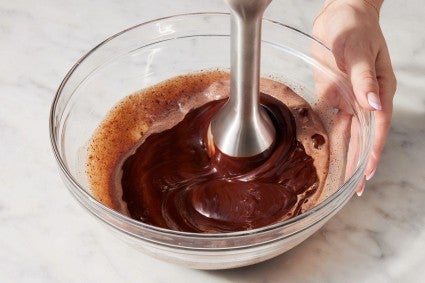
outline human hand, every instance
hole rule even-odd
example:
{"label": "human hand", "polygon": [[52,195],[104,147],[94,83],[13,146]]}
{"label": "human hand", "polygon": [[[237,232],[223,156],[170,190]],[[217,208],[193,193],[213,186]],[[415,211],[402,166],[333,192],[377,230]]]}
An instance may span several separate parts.
{"label": "human hand", "polygon": [[393,107],[392,101],[396,90],[396,81],[386,43],[379,24],[379,10],[383,0],[327,0],[324,7],[317,17],[313,26],[313,35],[330,48],[335,58],[335,62],[339,69],[347,74],[351,81],[354,93],[360,105],[364,108],[372,111],[375,119],[375,136],[372,147],[372,151],[365,171],[365,175],[357,190],[358,195],[362,194],[365,186],[365,182],[373,177],[381,157],[390,126]]}

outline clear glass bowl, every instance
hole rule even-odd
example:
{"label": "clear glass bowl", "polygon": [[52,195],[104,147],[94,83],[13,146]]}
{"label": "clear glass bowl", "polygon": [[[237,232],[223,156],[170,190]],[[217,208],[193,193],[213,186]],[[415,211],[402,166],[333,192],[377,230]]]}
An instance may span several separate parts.
{"label": "clear glass bowl", "polygon": [[50,120],[50,132],[53,149],[65,185],[82,206],[131,246],[156,257],[193,268],[206,269],[222,269],[243,266],[259,262],[281,254],[303,241],[316,231],[348,201],[363,177],[373,135],[373,122],[371,114],[361,109],[355,100],[348,80],[335,66],[331,52],[319,42],[304,33],[283,24],[267,20],[263,21],[262,57],[261,70],[262,76],[285,82],[314,107],[322,107],[322,117],[331,137],[331,168],[334,178],[328,178],[327,191],[320,204],[307,212],[289,220],[269,226],[249,231],[218,234],[200,234],[172,231],[151,226],[134,220],[108,208],[93,197],[85,173],[87,145],[96,128],[116,103],[131,93],[178,75],[212,69],[229,70],[230,58],[230,20],[228,14],[202,13],[173,16],[141,24],[126,30],[107,39],[81,58],[68,73],[59,88],[52,104]]}

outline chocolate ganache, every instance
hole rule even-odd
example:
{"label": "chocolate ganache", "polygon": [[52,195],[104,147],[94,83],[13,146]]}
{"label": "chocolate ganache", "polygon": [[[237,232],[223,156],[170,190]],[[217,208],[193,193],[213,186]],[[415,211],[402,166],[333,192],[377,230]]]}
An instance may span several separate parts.
{"label": "chocolate ganache", "polygon": [[131,217],[159,227],[192,232],[226,232],[253,229],[271,224],[298,214],[300,209],[297,196],[301,194],[307,197],[317,189],[318,179],[312,158],[306,154],[303,146],[296,138],[296,127],[294,118],[288,108],[280,101],[270,96],[262,94],[261,102],[272,116],[277,132],[276,140],[269,153],[247,158],[235,158],[223,154],[217,149],[209,151],[208,134],[208,127],[213,116],[223,104],[225,100],[213,101],[189,112],[182,121],[172,128],[149,136],[131,157],[124,162],[122,179],[123,199],[126,203]]}
{"label": "chocolate ganache", "polygon": [[209,71],[179,76],[152,86],[128,96],[114,106],[98,127],[89,144],[87,159],[87,175],[94,196],[105,205],[121,213],[148,224],[168,229],[201,233],[218,233],[248,230],[267,226],[296,216],[315,206],[320,201],[329,167],[329,149],[327,133],[319,117],[307,102],[286,85],[273,80],[262,78],[260,82],[261,103],[273,119],[278,135],[272,147],[262,155],[246,158],[234,158],[221,153],[214,145],[209,130],[210,121],[227,99],[230,91],[229,73],[219,71]]}

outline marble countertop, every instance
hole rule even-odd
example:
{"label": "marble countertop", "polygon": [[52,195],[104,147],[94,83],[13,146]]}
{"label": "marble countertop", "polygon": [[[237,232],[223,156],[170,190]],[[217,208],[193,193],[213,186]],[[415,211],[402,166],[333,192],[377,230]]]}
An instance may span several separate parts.
{"label": "marble countertop", "polygon": [[[105,38],[123,29],[148,20],[173,14],[202,11],[227,11],[222,0],[197,1],[141,0],[136,1],[103,0],[83,1],[46,0],[34,1],[17,0],[13,1],[0,1],[0,271],[0,282],[333,282],[425,282],[425,268],[425,151],[425,11],[423,0],[399,1],[385,1],[381,17],[382,27],[386,35],[398,81],[392,128],[380,167],[361,198],[355,197],[317,233],[296,248],[274,259],[249,267],[223,271],[206,271],[192,270],[153,259],[134,250],[110,236],[71,196],[61,181],[50,145],[48,123],[50,105],[56,90],[64,76],[77,59]],[[313,17],[321,5],[321,0],[275,0],[267,11],[267,17],[287,23],[309,33]]]}

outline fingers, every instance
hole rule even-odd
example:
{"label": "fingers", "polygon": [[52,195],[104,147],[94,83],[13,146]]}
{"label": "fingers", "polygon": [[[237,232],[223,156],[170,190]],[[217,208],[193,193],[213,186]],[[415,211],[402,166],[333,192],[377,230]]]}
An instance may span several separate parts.
{"label": "fingers", "polygon": [[370,180],[374,175],[379,162],[381,158],[382,151],[386,141],[390,127],[392,111],[392,101],[395,91],[395,77],[392,68],[387,48],[384,44],[375,56],[370,47],[368,52],[365,47],[355,48],[349,47],[345,50],[344,57],[344,62],[349,74],[353,87],[354,93],[360,105],[365,109],[372,111],[375,119],[375,137],[373,141],[372,150],[365,172],[366,180]]}
{"label": "fingers", "polygon": [[367,166],[365,171],[366,179],[369,180],[374,176],[376,169],[380,161],[383,149],[386,142],[390,127],[391,122],[392,104],[384,103],[383,108],[386,111],[378,111],[374,112],[375,120],[375,136],[372,147],[371,154],[369,158]]}
{"label": "fingers", "polygon": [[380,91],[375,68],[375,60],[376,56],[366,55],[370,52],[364,52],[360,50],[355,52],[362,52],[362,54],[347,54],[347,62],[349,67],[349,71],[354,93],[360,105],[364,108],[372,111],[375,110],[382,110],[382,104],[380,98]]}
{"label": "fingers", "polygon": [[362,196],[363,192],[364,192],[366,183],[366,179],[364,178],[363,178],[356,190],[357,197],[358,195],[359,197]]}
{"label": "fingers", "polygon": [[380,89],[380,98],[382,102],[382,111],[374,111],[375,121],[375,137],[370,158],[366,170],[366,177],[369,181],[373,176],[379,163],[384,146],[385,145],[390,128],[391,120],[393,109],[393,98],[396,91],[396,79],[392,67],[388,51],[385,47],[380,54],[378,54],[376,66],[378,82]]}
{"label": "fingers", "polygon": [[371,153],[365,171],[365,176],[357,189],[357,195],[362,196],[366,182],[374,176],[381,158],[382,152],[389,132],[393,107],[393,98],[396,88],[396,81],[387,48],[384,43],[377,54],[373,55],[372,48],[363,48],[360,44],[359,48],[347,47],[347,45],[342,57],[342,63],[348,72],[352,83],[354,93],[361,107],[368,110],[372,111],[375,119],[375,136],[373,141]]}

